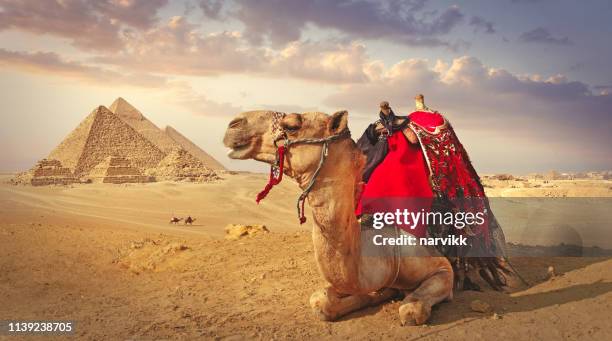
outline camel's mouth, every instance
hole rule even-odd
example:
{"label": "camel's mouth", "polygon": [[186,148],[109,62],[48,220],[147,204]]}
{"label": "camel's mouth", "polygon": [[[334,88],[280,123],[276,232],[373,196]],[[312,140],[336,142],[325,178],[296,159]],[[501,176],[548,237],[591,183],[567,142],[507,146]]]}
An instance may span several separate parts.
{"label": "camel's mouth", "polygon": [[252,152],[253,152],[255,144],[250,141],[246,141],[248,142],[234,144],[234,145],[230,147],[228,154],[227,154],[229,158],[234,159],[246,159],[250,158]]}

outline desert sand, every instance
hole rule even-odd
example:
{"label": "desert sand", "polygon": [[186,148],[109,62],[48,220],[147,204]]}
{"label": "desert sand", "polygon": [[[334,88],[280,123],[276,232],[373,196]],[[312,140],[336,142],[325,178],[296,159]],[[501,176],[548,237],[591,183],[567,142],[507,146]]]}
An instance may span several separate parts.
{"label": "desert sand", "polygon": [[[486,289],[482,292],[457,292],[454,301],[438,305],[427,325],[418,327],[401,327],[397,315],[398,301],[354,313],[336,322],[320,322],[311,313],[308,300],[311,293],[325,284],[316,267],[309,233],[310,223],[298,225],[295,206],[298,189],[289,179],[276,187],[260,205],[255,205],[254,196],[266,183],[267,175],[246,173],[234,174],[225,173],[222,180],[206,183],[83,184],[37,187],[8,185],[6,175],[0,181],[0,319],[63,319],[76,321],[76,335],[81,339],[285,339],[338,339],[345,338],[370,339],[391,338],[436,340],[477,339],[609,339],[612,334],[612,259],[601,257],[512,258],[513,262],[530,286],[515,285],[503,293]],[[488,195],[514,197],[569,197],[612,197],[612,181],[571,181],[567,180],[526,185],[515,182],[492,182],[487,185]],[[226,224],[264,224],[271,232],[234,241],[223,239]],[[193,226],[168,224],[170,217],[188,215],[197,219]],[[470,303],[477,298],[493,307],[489,313],[471,311]],[[605,240],[605,233],[596,229],[586,240]],[[508,214],[495,209],[503,227]],[[507,233],[511,242],[521,242],[519,234]],[[549,266],[554,267],[556,277],[548,276]],[[520,253],[511,245],[511,255]]]}

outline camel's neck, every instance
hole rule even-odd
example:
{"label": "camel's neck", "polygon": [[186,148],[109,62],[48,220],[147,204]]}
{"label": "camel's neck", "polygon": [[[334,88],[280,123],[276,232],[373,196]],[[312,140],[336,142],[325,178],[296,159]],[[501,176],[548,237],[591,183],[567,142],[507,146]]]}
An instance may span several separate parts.
{"label": "camel's neck", "polygon": [[[356,198],[355,194],[361,178],[361,172],[364,162],[363,157],[354,143],[350,138],[330,143],[328,156],[315,183],[308,197],[308,203],[312,210],[314,228],[313,229],[313,239],[316,257],[321,271],[328,281],[336,287],[348,286],[357,284],[355,276],[358,276],[358,266],[360,258],[360,226],[354,214]],[[297,181],[304,190],[313,173],[300,176]]]}

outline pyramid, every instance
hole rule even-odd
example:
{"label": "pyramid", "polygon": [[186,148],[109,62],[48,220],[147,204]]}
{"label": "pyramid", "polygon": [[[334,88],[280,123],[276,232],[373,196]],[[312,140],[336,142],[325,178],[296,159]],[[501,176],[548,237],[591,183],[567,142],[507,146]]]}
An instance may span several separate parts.
{"label": "pyramid", "polygon": [[173,128],[168,126],[163,131],[145,117],[142,113],[123,98],[119,97],[111,105],[109,109],[125,122],[154,144],[166,154],[170,153],[178,148],[182,148],[201,161],[206,166],[214,170],[225,170],[225,167],[211,156]]}
{"label": "pyramid", "polygon": [[199,182],[207,182],[211,180],[215,180],[219,178],[215,171],[205,166],[200,160],[196,158],[183,148],[176,148],[171,152],[159,163],[157,167],[147,171],[147,175],[154,176],[156,180],[182,181]]}
{"label": "pyramid", "polygon": [[42,159],[30,170],[19,174],[11,180],[12,183],[17,184],[29,184],[34,186],[55,185],[67,185],[79,182],[79,181],[73,174],[70,169],[63,166],[59,160]]}
{"label": "pyramid", "polygon": [[159,128],[145,117],[141,112],[121,97],[119,97],[113,102],[109,108],[111,112],[115,114],[126,123],[155,145],[166,154],[170,152],[177,147],[176,143],[170,138]]}
{"label": "pyramid", "polygon": [[60,161],[63,166],[71,169],[75,176],[79,177],[87,175],[93,168],[111,155],[130,159],[132,165],[141,169],[153,168],[165,157],[165,153],[114,114],[104,106],[99,106],[79,124],[77,128],[52,151],[47,158]]}
{"label": "pyramid", "polygon": [[207,163],[217,167],[223,168],[217,161],[171,127],[171,135],[167,134],[145,118],[139,111],[122,98],[118,98],[112,105],[112,111],[103,106],[97,107],[44,159],[28,171],[18,174],[11,182],[18,184],[44,185],[49,184],[68,184],[76,182],[100,182],[107,183],[148,182],[158,180],[184,180],[201,182],[220,179],[215,171]]}
{"label": "pyramid", "polygon": [[210,168],[214,170],[226,170],[226,168],[219,162],[187,138],[172,127],[170,126],[166,126],[165,131],[166,135],[170,137],[173,141],[192,155],[198,159],[205,165]]}

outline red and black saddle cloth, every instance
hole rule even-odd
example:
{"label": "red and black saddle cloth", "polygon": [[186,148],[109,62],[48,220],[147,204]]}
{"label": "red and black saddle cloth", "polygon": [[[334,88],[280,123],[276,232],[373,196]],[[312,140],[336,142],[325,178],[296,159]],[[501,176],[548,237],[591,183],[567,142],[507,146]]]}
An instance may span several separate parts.
{"label": "red and black saddle cloth", "polygon": [[[466,267],[470,264],[475,264],[489,268],[492,272],[493,268],[499,268],[498,262],[506,258],[504,234],[491,209],[479,177],[472,164],[467,152],[459,140],[453,128],[443,115],[437,112],[423,111],[415,111],[409,115],[410,119],[410,127],[418,137],[422,151],[426,161],[429,173],[429,180],[435,199],[431,210],[445,212],[484,213],[484,223],[467,225],[461,229],[451,226],[441,224],[428,226],[428,236],[437,237],[443,237],[452,234],[461,234],[468,237],[469,243],[468,247],[449,246],[441,249],[442,253],[448,257],[458,262],[462,262],[461,267]],[[492,282],[501,282],[496,271],[493,275]]]}

